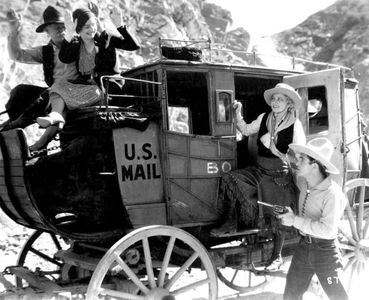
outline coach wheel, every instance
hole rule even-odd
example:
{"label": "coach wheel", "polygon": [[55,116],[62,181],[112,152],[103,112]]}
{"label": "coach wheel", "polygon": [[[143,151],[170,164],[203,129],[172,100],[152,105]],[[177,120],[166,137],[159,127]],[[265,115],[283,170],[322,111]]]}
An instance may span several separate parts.
{"label": "coach wheel", "polygon": [[[181,229],[168,226],[147,226],[131,232],[113,245],[100,261],[95,270],[88,286],[87,295],[88,300],[112,297],[119,299],[150,299],[154,300],[169,299],[181,299],[185,300],[194,298],[217,299],[217,281],[216,272],[209,254],[202,244],[190,234]],[[184,258],[180,265],[173,249],[178,245],[186,245],[186,249],[191,249],[191,255]],[[163,251],[157,251],[156,247],[158,240],[162,241],[166,241]]]}
{"label": "coach wheel", "polygon": [[343,256],[344,272],[343,277],[346,288],[351,297],[357,298],[353,293],[362,293],[362,291],[367,289],[367,278],[369,278],[369,234],[368,230],[369,226],[369,202],[364,200],[366,199],[365,193],[369,191],[369,179],[359,178],[348,181],[345,186],[348,202],[339,230],[339,241]]}
{"label": "coach wheel", "polygon": [[[37,229],[29,238],[23,247],[17,261],[17,265],[20,266],[25,267],[32,271],[36,271],[41,273],[50,279],[55,280],[60,277],[61,270],[63,263],[52,256],[58,251],[67,248],[68,246],[62,238],[52,233],[45,232]],[[17,287],[25,287],[26,285],[24,280],[16,275],[16,283]]]}
{"label": "coach wheel", "polygon": [[249,269],[225,267],[226,268],[218,268],[217,271],[218,278],[227,286],[232,289],[236,290],[243,293],[246,292],[251,292],[256,290],[264,286],[269,283],[269,277],[265,274],[258,274],[252,270]]}

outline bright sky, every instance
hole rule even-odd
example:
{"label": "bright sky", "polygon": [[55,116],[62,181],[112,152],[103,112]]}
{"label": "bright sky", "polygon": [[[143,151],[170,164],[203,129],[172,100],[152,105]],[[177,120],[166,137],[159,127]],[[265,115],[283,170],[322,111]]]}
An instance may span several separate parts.
{"label": "bright sky", "polygon": [[206,0],[229,10],[231,12],[233,20],[233,27],[244,27],[249,33],[257,36],[264,35],[269,35],[294,27],[304,21],[311,15],[333,4],[337,0]]}

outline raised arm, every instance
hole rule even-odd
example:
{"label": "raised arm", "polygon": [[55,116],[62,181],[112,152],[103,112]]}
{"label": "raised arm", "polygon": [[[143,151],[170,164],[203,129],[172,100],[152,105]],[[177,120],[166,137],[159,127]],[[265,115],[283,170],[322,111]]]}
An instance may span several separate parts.
{"label": "raised arm", "polygon": [[117,48],[129,51],[134,51],[139,49],[140,47],[139,43],[135,37],[129,32],[127,28],[123,23],[123,16],[122,11],[118,7],[114,7],[114,8],[110,10],[110,18],[113,24],[117,29],[123,38],[119,37],[112,36],[110,41],[110,45],[115,48]]}
{"label": "raised arm", "polygon": [[13,60],[23,63],[34,64],[42,63],[42,46],[26,49],[21,48],[19,41],[19,37],[18,36],[21,30],[22,21],[21,16],[14,11],[15,10],[11,10],[7,13],[7,17],[9,26],[8,45],[8,49],[9,57]]}
{"label": "raised arm", "polygon": [[64,17],[65,21],[66,31],[65,39],[63,41],[60,49],[59,56],[60,61],[67,64],[76,61],[78,58],[79,53],[80,43],[79,39],[75,36],[76,34],[76,29],[77,21],[73,22],[73,19],[71,11],[67,10],[65,13]]}
{"label": "raised arm", "polygon": [[241,114],[242,107],[242,103],[238,101],[235,100],[233,106],[234,115],[236,120],[237,128],[243,135],[248,136],[249,136],[258,132],[259,131],[261,122],[264,115],[264,113],[258,116],[258,118],[249,124],[246,123],[243,118]]}

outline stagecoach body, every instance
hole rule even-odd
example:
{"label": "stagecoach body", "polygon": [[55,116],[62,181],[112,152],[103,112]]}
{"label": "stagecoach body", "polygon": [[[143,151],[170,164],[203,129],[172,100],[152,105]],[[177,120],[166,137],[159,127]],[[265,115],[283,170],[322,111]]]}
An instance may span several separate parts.
{"label": "stagecoach body", "polygon": [[[198,264],[207,270],[207,281],[214,281],[213,268],[218,268],[218,276],[226,281],[219,268],[227,267],[249,269],[251,265],[267,261],[272,249],[271,244],[254,237],[245,239],[245,235],[259,234],[263,229],[246,229],[243,234],[212,239],[208,231],[221,219],[223,204],[218,201],[218,187],[221,176],[231,170],[248,166],[255,162],[256,145],[255,136],[241,138],[237,132],[231,105],[235,99],[243,103],[243,114],[246,121],[250,122],[269,109],[263,98],[263,92],[281,82],[285,82],[296,88],[304,102],[298,113],[308,139],[318,136],[328,137],[335,147],[334,162],[341,174],[334,178],[343,186],[350,180],[366,176],[367,162],[361,122],[357,81],[345,77],[346,69],[337,67],[311,72],[301,72],[285,69],[274,69],[250,65],[246,66],[172,59],[161,59],[122,73],[125,80],[123,95],[111,95],[99,106],[83,109],[69,114],[64,130],[60,135],[60,150],[38,157],[30,157],[27,148],[27,138],[21,129],[0,133],[1,207],[8,216],[21,225],[74,241],[66,253],[58,249],[56,256],[61,265],[86,270],[80,277],[91,275],[98,263],[91,264],[89,253],[83,260],[83,253],[103,250],[107,251],[92,278],[90,296],[104,285],[100,275],[109,273],[108,258],[115,252],[133,251],[134,256],[148,257],[147,238],[155,245],[170,245],[172,236],[179,235],[181,243],[188,245],[182,249],[173,248],[176,256],[188,256],[187,249],[195,249],[202,260]],[[155,281],[164,283],[164,275],[151,273],[147,268],[148,285],[153,291],[153,299],[163,299],[167,292],[157,291]],[[241,240],[240,247],[216,247],[222,243]],[[313,113],[309,110],[313,101],[319,101],[319,108]],[[185,232],[193,234],[201,244],[194,244]],[[209,288],[209,298],[214,299],[215,282]],[[58,265],[64,281],[70,279],[68,274]],[[144,294],[150,294],[145,287],[134,281]],[[112,107],[108,101],[115,98],[120,104]],[[241,287],[229,280],[228,285],[242,291]],[[142,240],[144,246],[137,250],[134,245]],[[164,251],[159,251],[158,255],[165,262]],[[78,248],[79,258],[75,258],[74,248]],[[101,253],[92,255],[94,259],[103,257]],[[128,279],[133,277],[122,267]],[[27,276],[13,269],[17,276]],[[155,239],[162,231],[164,238]],[[160,230],[150,225],[161,225]],[[155,269],[155,263],[151,262],[150,267]],[[174,261],[183,263],[178,257]]]}

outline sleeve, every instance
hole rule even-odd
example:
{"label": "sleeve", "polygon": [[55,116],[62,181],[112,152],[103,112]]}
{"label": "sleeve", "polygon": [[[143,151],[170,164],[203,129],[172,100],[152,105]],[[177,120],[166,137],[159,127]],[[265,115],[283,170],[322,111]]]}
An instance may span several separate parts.
{"label": "sleeve", "polygon": [[262,114],[258,116],[256,120],[253,121],[249,124],[246,123],[243,118],[239,118],[237,121],[237,127],[238,129],[243,135],[248,136],[249,136],[258,132],[261,124],[264,114],[263,112]]}
{"label": "sleeve", "polygon": [[16,61],[21,63],[34,64],[38,64],[43,62],[42,53],[42,46],[35,47],[27,49],[23,49],[21,48],[19,43],[18,36],[9,36],[8,39],[8,50],[10,58]]}
{"label": "sleeve", "polygon": [[297,118],[294,125],[293,142],[294,144],[298,144],[305,145],[306,143],[306,137],[301,121],[298,119]]}
{"label": "sleeve", "polygon": [[61,46],[59,54],[59,58],[61,62],[67,64],[75,62],[78,59],[79,55],[80,41],[77,39],[72,39],[69,43],[68,41],[64,39]]}
{"label": "sleeve", "polygon": [[119,33],[120,33],[123,38],[123,40],[121,37],[111,36],[109,46],[110,44],[113,48],[117,48],[129,51],[133,51],[137,50],[141,47],[140,46],[138,42],[134,36],[127,30],[126,26],[122,26],[118,28],[117,29]]}
{"label": "sleeve", "polygon": [[293,226],[298,229],[307,234],[318,237],[324,238],[331,237],[335,237],[343,211],[342,208],[342,204],[346,202],[345,196],[339,191],[335,191],[327,194],[324,200],[321,217],[317,221],[306,217],[295,216],[294,222]]}

